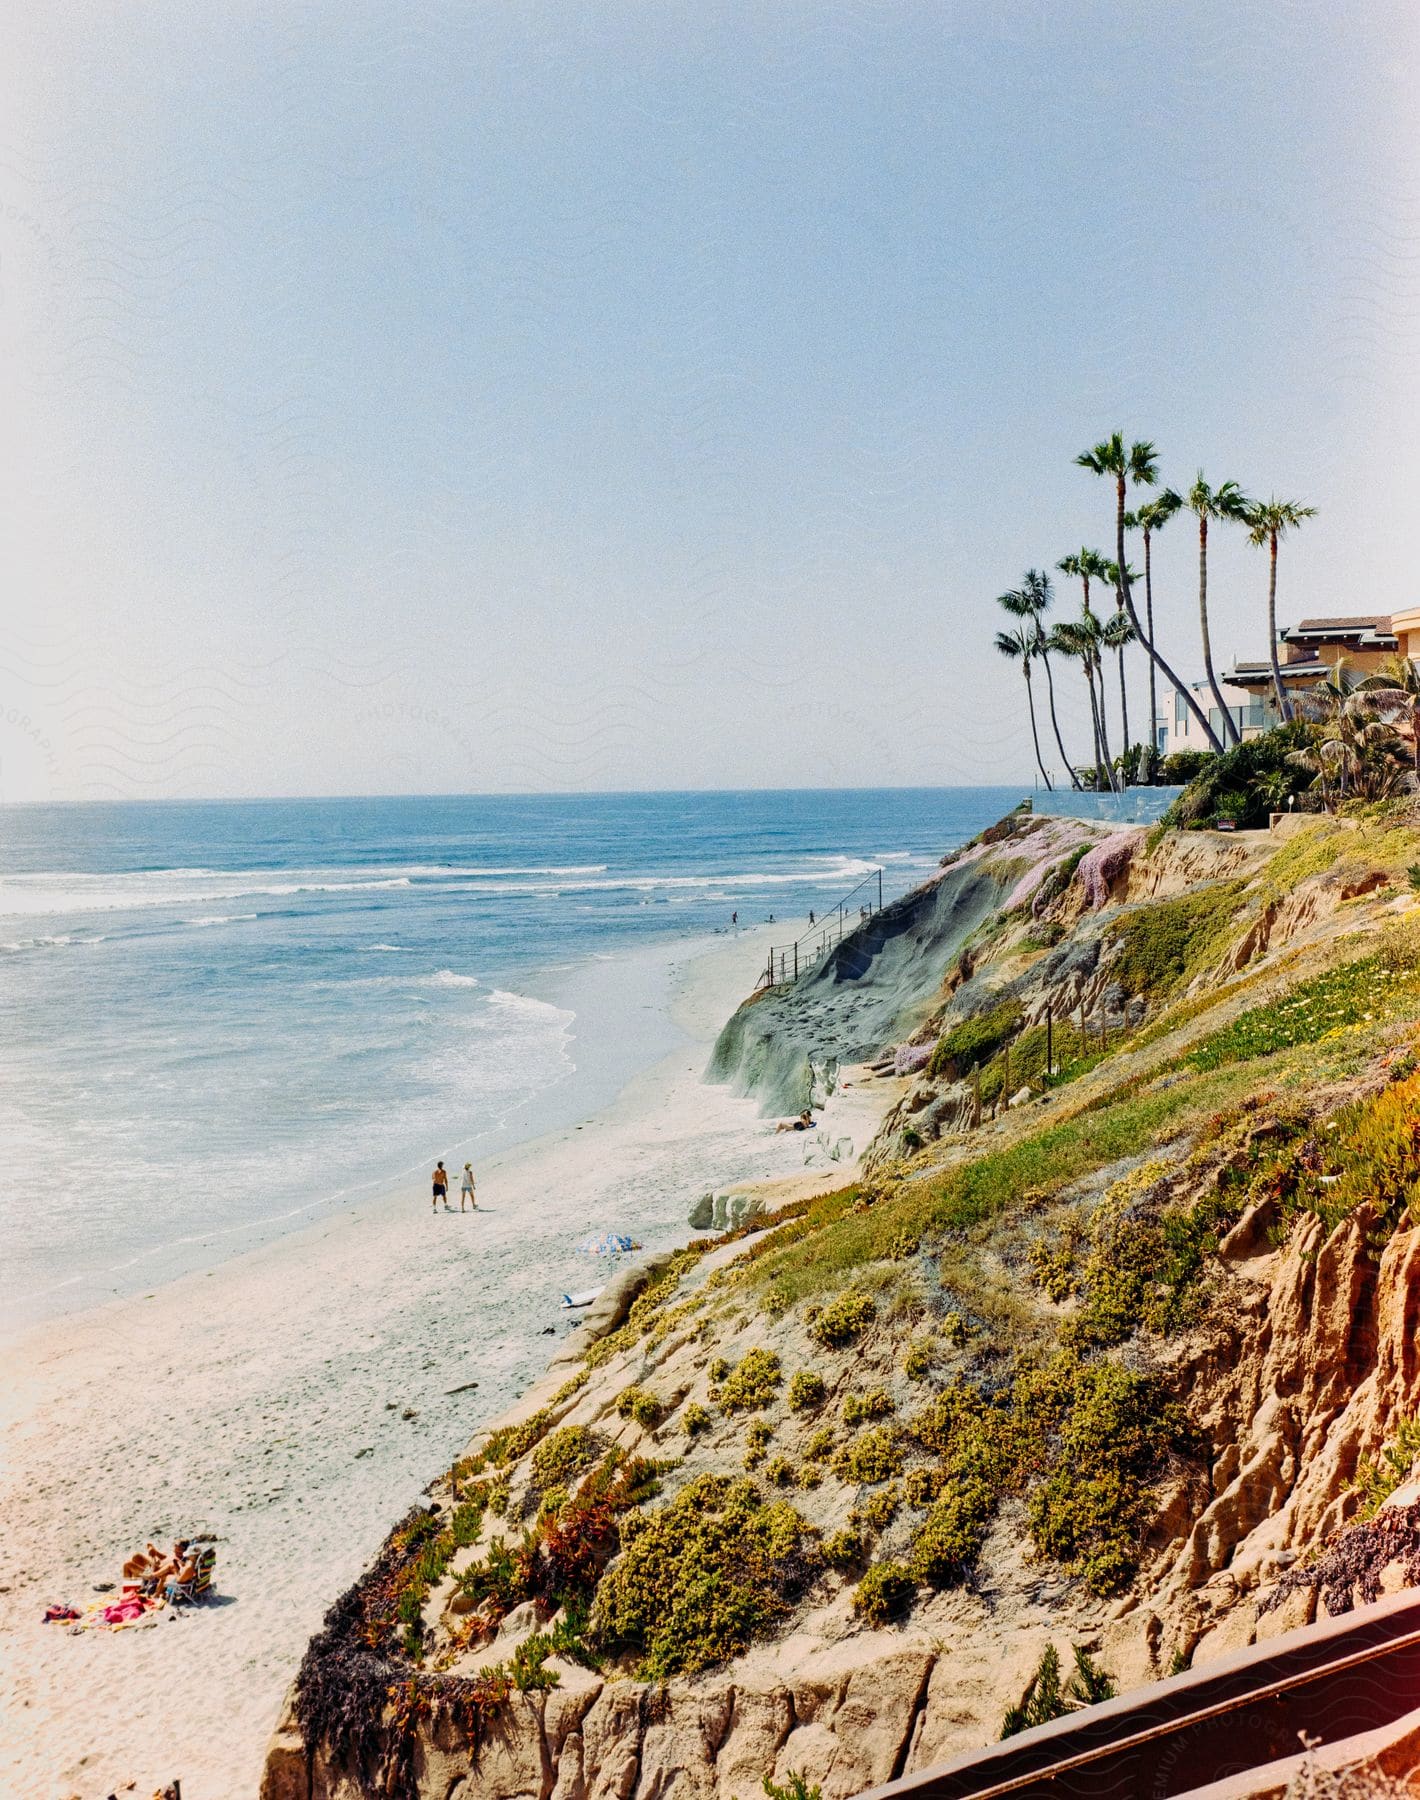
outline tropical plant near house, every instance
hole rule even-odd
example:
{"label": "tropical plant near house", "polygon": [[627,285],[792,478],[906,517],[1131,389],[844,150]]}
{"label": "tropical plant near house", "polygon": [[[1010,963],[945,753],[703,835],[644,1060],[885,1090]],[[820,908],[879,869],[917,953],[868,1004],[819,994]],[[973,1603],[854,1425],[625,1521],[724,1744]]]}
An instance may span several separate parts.
{"label": "tropical plant near house", "polygon": [[1200,469],[1193,485],[1184,497],[1184,505],[1197,516],[1199,536],[1199,617],[1203,664],[1206,678],[1222,718],[1224,733],[1233,745],[1241,743],[1241,734],[1236,721],[1224,698],[1213,665],[1207,605],[1208,562],[1208,530],[1210,522],[1247,522],[1252,504],[1235,481],[1226,481],[1214,490]]}
{"label": "tropical plant near house", "polygon": [[1409,658],[1395,656],[1373,674],[1358,680],[1353,691],[1366,696],[1366,703],[1376,716],[1395,730],[1402,741],[1408,742],[1415,786],[1420,789],[1420,672]]}
{"label": "tropical plant near house", "polygon": [[[1134,510],[1125,512],[1125,525],[1128,530],[1140,530],[1143,535],[1146,636],[1140,639],[1147,646],[1153,643],[1155,635],[1152,583],[1151,549],[1153,536],[1166,525],[1182,506],[1182,499],[1173,489],[1165,488],[1152,499]],[[1149,663],[1149,695],[1150,745],[1154,744],[1158,718],[1156,681],[1159,662],[1151,653]],[[1126,570],[1131,583],[1134,578],[1131,571]]]}
{"label": "tropical plant near house", "polygon": [[1117,602],[1127,612],[1140,640],[1155,667],[1167,679],[1195,717],[1208,743],[1217,751],[1224,747],[1195,698],[1158,651],[1151,631],[1145,637],[1133,600],[1125,550],[1128,485],[1154,487],[1158,481],[1157,454],[1152,442],[1140,439],[1126,446],[1122,433],[1118,431],[1075,458],[1075,464],[1097,475],[1113,479],[1116,490],[1116,560],[1118,583]]}
{"label": "tropical plant near house", "polygon": [[1288,530],[1298,528],[1306,519],[1316,516],[1316,509],[1295,502],[1281,501],[1274,496],[1266,502],[1251,502],[1245,515],[1250,543],[1260,547],[1266,543],[1269,549],[1268,644],[1275,694],[1281,720],[1288,723],[1293,716],[1290,702],[1283,688],[1277,654],[1276,595],[1278,541]]}

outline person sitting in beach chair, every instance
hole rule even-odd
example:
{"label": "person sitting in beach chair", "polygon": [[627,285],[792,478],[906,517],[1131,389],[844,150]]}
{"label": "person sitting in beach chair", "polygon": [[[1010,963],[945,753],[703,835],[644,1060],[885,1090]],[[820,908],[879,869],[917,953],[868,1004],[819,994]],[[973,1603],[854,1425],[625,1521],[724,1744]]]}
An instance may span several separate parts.
{"label": "person sitting in beach chair", "polygon": [[174,1577],[167,1582],[165,1592],[170,1603],[198,1604],[210,1590],[216,1558],[216,1548],[209,1546],[199,1551],[194,1550]]}

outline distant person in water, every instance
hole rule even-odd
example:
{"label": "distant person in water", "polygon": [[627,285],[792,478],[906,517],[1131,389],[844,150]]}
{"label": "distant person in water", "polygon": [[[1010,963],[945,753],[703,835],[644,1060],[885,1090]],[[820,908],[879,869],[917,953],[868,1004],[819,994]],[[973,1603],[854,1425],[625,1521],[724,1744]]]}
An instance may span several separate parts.
{"label": "distant person in water", "polygon": [[448,1178],[442,1159],[437,1164],[432,1176],[432,1209],[437,1210],[441,1199],[446,1210],[452,1210],[448,1205],[447,1196]]}
{"label": "distant person in water", "polygon": [[732,926],[737,926],[738,920],[738,915],[737,910],[732,912]]}
{"label": "distant person in water", "polygon": [[811,928],[815,923],[815,912],[811,909],[808,915],[808,922]]}
{"label": "distant person in water", "polygon": [[466,1162],[463,1169],[460,1186],[461,1194],[461,1202],[460,1211],[464,1211],[466,1206],[476,1210],[475,1179],[470,1163]]}

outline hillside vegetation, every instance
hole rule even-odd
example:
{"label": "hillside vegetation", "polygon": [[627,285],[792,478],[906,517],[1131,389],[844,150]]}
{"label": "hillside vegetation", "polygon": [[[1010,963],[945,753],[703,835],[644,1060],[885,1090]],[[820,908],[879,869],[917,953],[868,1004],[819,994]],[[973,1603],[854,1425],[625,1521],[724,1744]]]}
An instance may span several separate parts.
{"label": "hillside vegetation", "polygon": [[675,1776],[725,1800],[801,1772],[832,1800],[1035,1718],[1043,1654],[1063,1644],[1100,1687],[1134,1685],[1312,1617],[1317,1601],[1307,1559],[1408,1474],[1420,1394],[1411,1322],[1420,1299],[1420,916],[1406,871],[1420,860],[1420,821],[1397,805],[1362,819],[1289,822],[1289,835],[1118,831],[1016,817],[968,849],[811,983],[743,1009],[722,1040],[717,1072],[773,1095],[856,1054],[916,1070],[853,1183],[722,1240],[699,1239],[655,1269],[632,1301],[434,1485],[434,1506],[404,1520],[310,1648],[268,1767],[267,1798],[311,1794],[652,1795]]}

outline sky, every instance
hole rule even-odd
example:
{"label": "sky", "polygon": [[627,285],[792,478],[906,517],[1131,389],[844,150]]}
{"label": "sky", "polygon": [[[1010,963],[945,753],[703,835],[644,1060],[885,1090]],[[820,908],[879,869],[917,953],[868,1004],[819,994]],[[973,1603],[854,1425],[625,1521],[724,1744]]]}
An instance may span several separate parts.
{"label": "sky", "polygon": [[[1173,486],[1204,472],[1320,509],[1281,553],[1280,619],[1416,604],[1420,371],[1420,16],[1410,4],[1216,3],[564,0],[428,5],[419,0],[41,0],[0,20],[0,800],[1011,782],[1034,768],[1019,675],[993,649],[997,593],[1084,544],[1112,553],[1112,494],[1072,457],[1113,429],[1154,440]],[[1265,555],[1218,530],[1209,591],[1219,662],[1265,654]],[[1179,520],[1154,545],[1162,648],[1197,675],[1196,544]],[[1083,688],[1065,676],[1061,725],[1085,758]]]}

